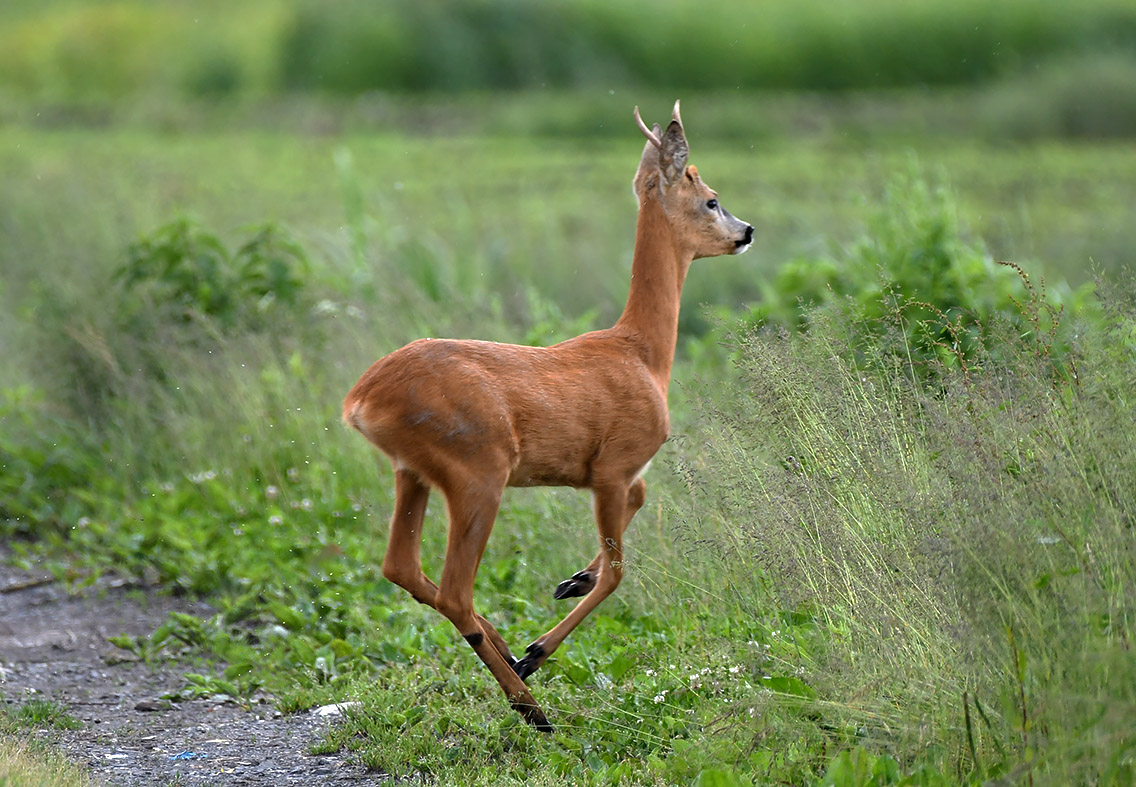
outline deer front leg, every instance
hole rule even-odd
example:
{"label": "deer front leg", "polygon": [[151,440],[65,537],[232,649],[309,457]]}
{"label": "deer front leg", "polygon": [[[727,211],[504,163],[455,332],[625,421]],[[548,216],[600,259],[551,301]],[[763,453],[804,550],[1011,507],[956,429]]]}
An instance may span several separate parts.
{"label": "deer front leg", "polygon": [[[602,550],[586,568],[578,572],[571,577],[559,583],[554,592],[554,598],[558,600],[575,597],[587,596],[595,586],[599,568],[603,554]],[[643,479],[639,478],[631,485],[628,495],[626,518],[623,526],[625,531],[628,524],[644,502],[646,486]]]}
{"label": "deer front leg", "polygon": [[629,487],[621,484],[594,488],[594,495],[597,524],[601,547],[596,563],[594,584],[591,590],[559,624],[529,645],[524,656],[512,666],[515,672],[523,679],[535,672],[590,612],[615,590],[622,578],[622,537],[631,518],[642,504],[646,486],[639,478]]}

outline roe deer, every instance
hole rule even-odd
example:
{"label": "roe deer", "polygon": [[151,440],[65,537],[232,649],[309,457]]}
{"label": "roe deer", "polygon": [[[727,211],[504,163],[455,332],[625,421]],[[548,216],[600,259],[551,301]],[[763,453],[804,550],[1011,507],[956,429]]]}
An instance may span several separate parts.
{"label": "roe deer", "polygon": [[[623,532],[645,499],[644,471],[669,434],[667,393],[676,344],[681,291],[690,264],[696,258],[744,252],[752,242],[753,227],[727,213],[693,166],[687,166],[688,146],[676,101],[668,128],[647,129],[635,107],[634,120],[647,139],[633,184],[639,207],[629,295],[621,317],[612,328],[591,332],[546,348],[467,340],[420,339],[376,361],[345,398],[343,419],[389,457],[395,472],[396,496],[383,575],[450,620],[495,677],[515,710],[540,731],[553,729],[523,681],[543,664],[577,625],[621,583]],[[555,598],[583,597],[561,622],[529,645],[523,657],[515,660],[500,633],[472,606],[474,579],[507,486],[556,485],[592,489],[600,550],[588,567],[558,585]],[[429,488],[441,489],[449,513],[448,543],[439,585],[422,572],[419,549]]]}

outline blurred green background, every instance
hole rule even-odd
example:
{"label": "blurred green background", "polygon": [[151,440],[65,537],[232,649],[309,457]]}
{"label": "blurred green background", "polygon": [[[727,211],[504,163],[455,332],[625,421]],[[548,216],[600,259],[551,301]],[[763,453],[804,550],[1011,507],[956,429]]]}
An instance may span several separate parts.
{"label": "blurred green background", "polygon": [[1074,4],[1045,0],[884,2],[727,0],[702,7],[674,0],[605,3],[589,0],[528,3],[517,0],[391,0],[382,4],[353,0],[328,4],[301,0],[253,0],[234,6],[225,2],[12,0],[4,6],[0,77],[13,90],[44,96],[124,98],[147,92],[175,92],[190,95],[309,90],[348,94],[374,90],[407,93],[573,88],[651,87],[669,90],[845,90],[972,85],[1045,69],[1057,63],[1130,54],[1136,39],[1136,11],[1125,0],[1088,0]]}
{"label": "blurred green background", "polygon": [[[129,645],[142,657],[209,655],[222,664],[186,692],[249,696],[264,686],[283,710],[361,697],[369,711],[324,745],[359,749],[365,762],[387,772],[435,775],[441,783],[744,784],[1130,784],[1133,771],[1132,546],[1136,469],[1128,394],[1136,383],[1133,308],[1123,297],[1136,247],[1136,8],[1132,0],[771,0],[688,3],[675,0],[375,0],[5,0],[0,6],[0,530],[8,559],[46,566],[77,587],[109,570],[209,599],[220,612],[207,622],[178,619]],[[423,334],[546,344],[613,323],[625,301],[636,218],[630,185],[643,144],[630,109],[661,122],[680,97],[693,161],[727,207],[757,228],[750,254],[696,263],[687,281],[671,398],[673,434],[652,471],[650,499],[632,528],[628,579],[540,673],[537,693],[569,735],[537,740],[515,720],[459,639],[377,575],[392,485],[365,443],[339,426],[341,397],[372,360]],[[588,498],[567,489],[510,492],[479,576],[478,603],[518,649],[563,613],[549,591],[595,552]],[[444,543],[444,508],[433,498],[423,556],[436,575]]]}
{"label": "blurred green background", "polygon": [[[182,101],[197,97],[226,98],[319,96],[358,99],[371,108],[351,117],[361,123],[383,113],[382,97],[436,97],[500,91],[580,91],[590,98],[571,112],[530,121],[541,128],[575,134],[622,133],[623,99],[608,105],[596,99],[606,91],[634,89],[642,93],[752,95],[754,90],[823,93],[822,109],[844,104],[864,91],[905,90],[920,110],[900,119],[913,124],[939,100],[956,99],[934,123],[975,128],[997,136],[1127,136],[1136,124],[1136,8],[1125,0],[1049,0],[865,2],[798,0],[723,1],[703,6],[673,0],[605,2],[582,0],[530,3],[519,0],[391,0],[382,3],[348,0],[331,5],[301,0],[252,0],[235,5],[218,1],[9,0],[0,11],[0,86],[8,114],[25,99],[83,105],[104,121],[122,101],[141,113],[147,102]],[[750,136],[769,129],[770,121],[735,111],[711,124],[718,133]],[[483,120],[493,129],[530,130],[517,115]]]}

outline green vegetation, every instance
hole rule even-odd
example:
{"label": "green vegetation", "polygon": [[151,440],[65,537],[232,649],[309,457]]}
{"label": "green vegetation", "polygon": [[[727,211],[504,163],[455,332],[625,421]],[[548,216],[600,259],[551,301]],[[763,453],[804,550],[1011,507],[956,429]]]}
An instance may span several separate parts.
{"label": "green vegetation", "polygon": [[867,234],[843,251],[840,259],[797,259],[782,265],[753,312],[753,323],[801,330],[826,312],[800,307],[826,304],[849,309],[855,317],[844,327],[860,365],[883,361],[903,365],[914,377],[924,377],[951,366],[967,373],[978,364],[1003,362],[1005,333],[1030,336],[1038,345],[1038,352],[1060,365],[1069,358],[1075,318],[1092,322],[1099,310],[1088,283],[1074,292],[1062,281],[1056,291],[1035,285],[1017,263],[992,260],[982,248],[967,243],[959,231],[954,207],[945,189],[932,190],[915,172],[889,184],[880,212],[869,224]]}
{"label": "green vegetation", "polygon": [[[317,139],[242,133],[162,137],[127,129],[84,134],[7,129],[0,149],[2,226],[0,456],[0,525],[20,561],[44,556],[66,582],[122,571],[211,598],[219,613],[205,621],[177,614],[149,636],[113,640],[149,660],[204,654],[216,660],[172,698],[270,691],[286,712],[342,699],[362,702],[318,749],[348,748],[377,769],[465,783],[663,783],[968,784],[999,777],[1042,784],[1123,784],[1132,777],[1131,542],[1136,451],[1127,429],[1136,345],[1131,300],[1104,284],[1101,298],[1065,285],[1087,281],[1084,259],[1097,256],[1107,281],[1120,275],[1133,232],[1120,205],[1134,181],[1126,150],[1049,146],[1020,152],[969,146],[923,150],[924,168],[959,178],[954,188],[912,166],[912,154],[771,143],[759,153],[703,138],[694,159],[734,212],[758,223],[756,253],[698,263],[691,273],[673,396],[674,433],[650,477],[650,500],[633,526],[628,580],[534,679],[558,732],[545,738],[524,727],[450,626],[378,576],[392,484],[365,444],[338,425],[340,397],[373,358],[423,334],[548,343],[615,319],[626,291],[634,212],[626,186],[639,146],[473,137],[439,141],[394,136]],[[589,499],[569,490],[511,490],[478,578],[477,604],[519,648],[564,612],[550,591],[594,552]],[[445,512],[433,501],[423,550],[428,574],[440,570]],[[1036,289],[1032,298],[1018,271],[994,265],[987,246],[1018,262]],[[980,333],[954,351],[945,323]]]}
{"label": "green vegetation", "polygon": [[56,702],[40,699],[26,699],[20,704],[8,704],[0,693],[0,787],[85,787],[91,784],[91,780],[82,769],[51,750],[45,744],[29,739],[28,731],[48,728],[65,729],[79,729],[82,724],[67,712],[66,708]]}
{"label": "green vegetation", "polygon": [[70,715],[64,707],[52,701],[39,699],[28,699],[13,709],[6,707],[0,708],[0,732],[10,734],[24,728],[32,728],[53,727],[61,729],[76,729],[81,726],[80,722]]}
{"label": "green vegetation", "polygon": [[[1136,162],[1127,139],[1136,134],[1136,11],[1129,1],[721,2],[692,9],[680,2],[361,2],[186,2],[12,0],[0,11],[0,532],[14,561],[44,564],[68,584],[115,571],[211,600],[213,618],[175,614],[149,635],[111,639],[145,661],[194,658],[198,667],[169,699],[269,692],[284,712],[354,700],[318,751],[346,749],[384,773],[447,784],[948,785],[1129,785],[1136,777],[1135,447],[1131,394],[1136,382],[1136,293],[1132,293]],[[752,254],[695,263],[687,283],[672,397],[672,434],[649,475],[649,499],[630,530],[627,580],[532,679],[557,733],[544,737],[525,726],[451,626],[379,576],[393,486],[388,469],[338,421],[342,396],[373,359],[423,335],[548,344],[614,321],[626,298],[635,215],[627,190],[642,143],[628,117],[633,103],[658,119],[682,96],[695,162],[730,210],[757,226]],[[518,649],[566,612],[551,591],[595,553],[591,506],[585,493],[511,489],[477,578],[476,604]],[[69,720],[62,707],[31,703],[0,716],[0,732]],[[445,508],[435,496],[426,519],[425,571],[438,575],[445,542]],[[23,761],[20,746],[4,745],[0,783],[38,783],[7,764]]]}
{"label": "green vegetation", "polygon": [[[228,252],[218,237],[187,218],[179,218],[133,244],[127,250],[127,261],[115,276],[130,290],[131,300],[139,305],[137,312],[158,312],[156,320],[191,319],[194,314],[213,319],[227,329],[250,328],[257,321],[256,313],[268,312],[278,300],[287,305],[294,305],[308,263],[302,248],[276,225],[270,223],[262,227],[232,255]],[[161,309],[173,307],[173,314],[161,314]],[[127,319],[138,319],[136,314],[127,315]]]}
{"label": "green vegetation", "polygon": [[1114,731],[1132,727],[1131,675],[1121,679],[1134,608],[1126,595],[1134,576],[1129,518],[1136,496],[1132,481],[1136,454],[1130,432],[1119,425],[1131,416],[1125,391],[1132,382],[1134,339],[1130,293],[1109,322],[1079,332],[1076,352],[1055,369],[1049,345],[1035,335],[1003,332],[997,363],[987,356],[970,374],[940,366],[934,387],[917,385],[902,364],[856,365],[863,347],[851,344],[858,309],[814,311],[809,332],[798,336],[761,332],[739,336],[741,376],[734,398],[705,395],[704,429],[692,434],[686,473],[692,494],[686,510],[718,557],[719,582],[752,600],[751,617],[789,609],[825,636],[801,642],[795,656],[819,701],[808,709],[827,734],[851,749],[895,758],[899,773],[874,783],[901,783],[930,768],[951,783],[980,783],[995,777],[1049,784],[1122,783],[1131,778],[1132,736]]}
{"label": "green vegetation", "polygon": [[312,0],[255,0],[236,10],[215,0],[194,3],[86,2],[57,0],[47,3],[8,2],[0,45],[0,81],[20,91],[49,97],[120,96],[173,90],[191,95],[217,96],[249,91],[312,90],[354,93],[373,89],[400,92],[627,86],[693,90],[766,88],[820,90],[971,84],[1030,70],[1043,63],[1091,52],[1131,52],[1136,45],[1136,11],[1126,0],[1083,0],[1075,5],[1057,0],[1004,0],[1000,2],[919,0],[898,5],[880,0],[835,5],[821,0],[749,2],[726,0],[693,11],[689,3],[630,0],[614,3],[585,0],[535,4],[511,0],[417,2],[393,0],[378,7],[364,0],[338,3],[334,13]]}
{"label": "green vegetation", "polygon": [[65,760],[62,756],[48,751],[45,747],[14,738],[0,739],[0,787],[89,787],[92,783],[90,777],[78,766]]}

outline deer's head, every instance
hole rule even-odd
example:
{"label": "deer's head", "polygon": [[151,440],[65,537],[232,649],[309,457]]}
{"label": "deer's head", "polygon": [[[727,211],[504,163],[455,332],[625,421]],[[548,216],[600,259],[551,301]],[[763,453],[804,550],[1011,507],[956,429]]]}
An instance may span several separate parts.
{"label": "deer's head", "polygon": [[702,181],[696,168],[688,165],[689,149],[681,120],[679,102],[676,100],[669,125],[663,133],[657,123],[649,130],[635,107],[634,116],[638,126],[647,139],[633,185],[641,210],[649,201],[657,202],[665,214],[676,238],[694,258],[743,253],[752,243],[753,227],[729,213],[718,202],[717,193]]}

